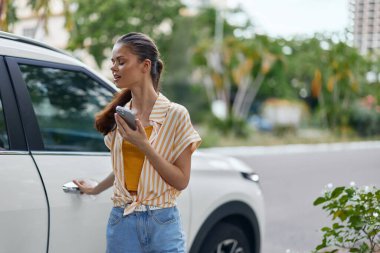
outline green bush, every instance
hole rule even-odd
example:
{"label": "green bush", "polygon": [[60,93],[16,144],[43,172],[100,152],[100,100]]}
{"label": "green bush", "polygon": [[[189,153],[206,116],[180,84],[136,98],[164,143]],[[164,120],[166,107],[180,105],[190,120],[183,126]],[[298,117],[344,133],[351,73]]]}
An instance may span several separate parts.
{"label": "green bush", "polygon": [[295,135],[297,132],[297,128],[293,125],[289,125],[287,126],[275,126],[273,129],[273,133],[277,136],[281,137],[285,136],[289,134],[291,134]]}
{"label": "green bush", "polygon": [[314,206],[323,205],[322,209],[327,212],[334,222],[331,227],[324,227],[320,230],[323,232],[323,239],[321,244],[316,247],[316,252],[341,252],[340,250],[344,249],[350,252],[371,253],[380,251],[380,190],[375,187],[369,187],[367,186],[360,188],[353,185],[349,187],[337,187],[333,190],[332,187],[324,192],[323,196],[319,197],[314,201]]}
{"label": "green bush", "polygon": [[206,129],[201,129],[204,130],[200,132],[201,138],[202,136],[202,141],[201,146],[202,148],[206,148],[218,146],[221,139],[221,134],[217,131],[213,130],[208,127],[204,128]]}
{"label": "green bush", "polygon": [[235,136],[239,138],[244,138],[249,137],[250,133],[250,129],[248,124],[246,120],[233,117],[234,116],[229,116],[225,119],[221,119],[214,116],[210,116],[210,120],[209,118],[208,124],[210,128],[220,132],[225,135],[229,134],[233,134]]}
{"label": "green bush", "polygon": [[356,130],[359,135],[364,136],[369,136],[376,135],[380,134],[380,113],[376,104],[367,104],[362,100],[354,103],[350,111],[350,125]]}

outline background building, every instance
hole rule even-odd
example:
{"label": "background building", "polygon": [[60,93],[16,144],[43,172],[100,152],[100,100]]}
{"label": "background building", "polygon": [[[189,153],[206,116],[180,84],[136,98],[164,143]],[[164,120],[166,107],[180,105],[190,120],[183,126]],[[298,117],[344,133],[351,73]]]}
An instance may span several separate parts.
{"label": "background building", "polygon": [[49,4],[51,13],[49,16],[49,21],[47,24],[47,32],[45,31],[43,23],[31,9],[27,4],[27,0],[15,0],[18,22],[14,26],[13,33],[21,35],[35,39],[56,47],[62,49],[66,47],[69,36],[68,32],[64,28],[65,23],[65,19],[64,15],[62,1],[56,0],[50,0]]}
{"label": "background building", "polygon": [[[59,0],[49,0],[50,13],[46,29],[45,28],[43,23],[27,4],[28,0],[16,0],[15,3],[18,20],[13,27],[12,33],[28,37],[43,42],[60,49],[65,50],[69,39],[69,34],[65,27],[65,18],[63,1]],[[71,53],[74,57],[78,58],[87,65],[111,79],[111,74],[107,66],[98,67],[93,57],[84,50],[78,49]]]}
{"label": "background building", "polygon": [[380,48],[380,0],[351,0],[351,10],[353,14],[353,25],[354,45],[359,49],[361,53],[365,53],[372,50]]}

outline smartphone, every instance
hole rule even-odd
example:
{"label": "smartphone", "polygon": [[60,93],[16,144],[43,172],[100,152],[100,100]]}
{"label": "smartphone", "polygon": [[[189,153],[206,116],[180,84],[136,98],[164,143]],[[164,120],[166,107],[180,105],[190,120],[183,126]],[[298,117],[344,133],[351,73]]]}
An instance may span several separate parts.
{"label": "smartphone", "polygon": [[121,116],[127,124],[132,130],[136,130],[137,129],[135,119],[136,119],[134,113],[130,110],[126,108],[119,106],[117,106],[116,109],[117,114]]}

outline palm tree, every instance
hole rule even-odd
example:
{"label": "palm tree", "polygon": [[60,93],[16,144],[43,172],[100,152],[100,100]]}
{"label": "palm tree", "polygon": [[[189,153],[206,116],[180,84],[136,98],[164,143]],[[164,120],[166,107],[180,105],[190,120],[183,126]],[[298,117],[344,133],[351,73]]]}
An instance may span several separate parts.
{"label": "palm tree", "polygon": [[333,129],[348,125],[348,112],[355,98],[358,97],[361,86],[364,82],[367,65],[365,58],[359,54],[358,50],[342,42],[337,43],[327,36],[317,35],[312,38],[299,40],[295,39],[287,43],[293,50],[293,54],[287,57],[290,68],[288,80],[295,79],[298,84],[310,92],[307,96],[317,102],[317,111],[321,117],[320,119],[321,125]]}
{"label": "palm tree", "polygon": [[[235,117],[246,119],[252,104],[265,78],[270,74],[275,64],[282,64],[284,60],[280,47],[266,36],[262,35],[258,35],[252,39],[242,39],[231,36],[224,39],[222,47],[222,53],[218,55],[213,48],[213,44],[205,42],[196,49],[195,55],[196,63],[203,73],[210,80],[211,78],[214,89],[214,96],[208,96],[212,99],[223,100],[227,107],[227,111]],[[231,91],[236,89],[236,95],[231,99],[232,96]],[[230,100],[234,100],[231,105]]]}
{"label": "palm tree", "polygon": [[34,33],[33,37],[35,37],[37,31],[40,26],[42,25],[43,29],[44,29],[45,33],[48,33],[48,21],[51,15],[51,11],[49,3],[51,1],[47,0],[28,0],[28,4],[38,19],[36,26],[34,30]]}
{"label": "palm tree", "polygon": [[338,126],[348,126],[348,115],[350,107],[354,99],[359,95],[361,80],[364,76],[366,66],[366,62],[356,49],[351,47],[341,41],[340,43],[335,44],[331,43],[331,50],[328,51],[328,55],[326,65],[328,69],[325,70],[326,80],[325,93],[325,101],[330,107],[330,112],[326,115],[330,126],[334,129]]}
{"label": "palm tree", "polygon": [[274,41],[271,41],[267,36],[257,35],[255,39],[244,41],[241,47],[237,47],[239,51],[235,54],[240,60],[237,66],[232,68],[233,80],[238,89],[233,103],[232,110],[235,116],[242,118],[247,118],[251,106],[265,78],[270,75],[276,64],[283,65],[285,60],[281,51],[281,47]]}
{"label": "palm tree", "polygon": [[[32,37],[35,37],[37,30],[42,26],[46,34],[48,34],[48,21],[52,14],[51,9],[52,0],[28,0],[27,5],[31,10],[37,18],[37,23]],[[0,0],[0,29],[4,31],[12,31],[11,26],[17,21],[16,4],[16,0]],[[72,21],[71,14],[69,10],[70,0],[60,0],[63,5],[63,10],[65,17],[66,22],[65,25],[69,31],[72,26]]]}
{"label": "palm tree", "polygon": [[14,5],[14,1],[10,0],[0,0],[0,30],[8,32],[10,31],[10,27],[17,21],[16,13],[16,9]]}

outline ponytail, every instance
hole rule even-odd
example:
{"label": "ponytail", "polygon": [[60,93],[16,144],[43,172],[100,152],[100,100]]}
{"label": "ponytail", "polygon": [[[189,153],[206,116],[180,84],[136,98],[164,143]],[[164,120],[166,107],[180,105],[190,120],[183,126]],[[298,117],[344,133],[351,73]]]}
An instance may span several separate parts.
{"label": "ponytail", "polygon": [[104,135],[106,135],[114,129],[116,123],[115,121],[114,114],[116,111],[116,107],[119,106],[123,106],[127,103],[132,99],[132,95],[130,90],[126,89],[123,90],[119,92],[117,92],[112,100],[103,110],[96,114],[95,119],[95,128]]}
{"label": "ponytail", "polygon": [[156,90],[158,89],[160,80],[161,74],[163,71],[164,65],[162,60],[160,59],[158,59],[156,65],[156,70],[154,84]]}

